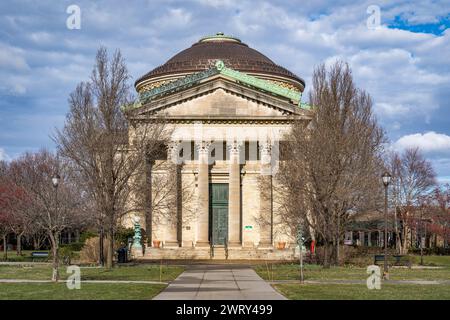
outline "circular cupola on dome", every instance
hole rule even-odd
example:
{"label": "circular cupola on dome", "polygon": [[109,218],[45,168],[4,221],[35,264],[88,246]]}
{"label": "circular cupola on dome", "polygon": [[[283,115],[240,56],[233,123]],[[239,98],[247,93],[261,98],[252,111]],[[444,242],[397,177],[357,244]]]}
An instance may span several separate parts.
{"label": "circular cupola on dome", "polygon": [[157,67],[144,75],[135,82],[136,90],[141,93],[190,74],[203,71],[212,67],[217,60],[222,60],[227,67],[263,79],[270,81],[278,85],[297,91],[303,91],[305,84],[304,80],[283,67],[278,65],[263,54],[244,43],[238,38],[218,33],[216,35],[204,37],[190,47],[178,53],[162,65]]}

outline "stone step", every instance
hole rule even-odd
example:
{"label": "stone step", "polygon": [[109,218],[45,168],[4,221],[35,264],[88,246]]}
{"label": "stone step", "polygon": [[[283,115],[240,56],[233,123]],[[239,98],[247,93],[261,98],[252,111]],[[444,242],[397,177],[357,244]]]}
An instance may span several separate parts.
{"label": "stone step", "polygon": [[227,258],[226,256],[226,252],[224,247],[215,247],[213,253],[214,251],[214,257],[213,255],[212,259],[218,259],[223,260]]}
{"label": "stone step", "polygon": [[[214,257],[211,257],[210,252],[210,247],[195,247],[197,248],[187,247],[161,248],[145,247],[145,253],[142,259],[150,259],[154,260],[163,259],[200,259],[207,260],[211,259],[216,260],[227,260],[225,259],[234,260],[297,260],[299,256],[298,250],[288,249],[281,250],[273,249],[252,248],[232,247],[228,247],[228,258],[225,253],[225,248],[216,246],[214,249]],[[138,259],[141,257],[135,257]]]}

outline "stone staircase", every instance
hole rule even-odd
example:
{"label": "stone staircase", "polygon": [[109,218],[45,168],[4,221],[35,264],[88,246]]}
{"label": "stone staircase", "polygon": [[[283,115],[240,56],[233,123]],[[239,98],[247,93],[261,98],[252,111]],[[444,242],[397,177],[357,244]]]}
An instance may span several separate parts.
{"label": "stone staircase", "polygon": [[225,246],[221,245],[215,245],[213,249],[213,253],[211,258],[215,260],[223,260],[227,259],[227,255]]}
{"label": "stone staircase", "polygon": [[228,255],[225,247],[223,246],[216,245],[213,250],[213,254],[211,254],[210,247],[168,247],[160,248],[146,247],[144,255],[141,257],[137,257],[137,259],[152,260],[166,259],[195,260],[285,260],[283,261],[296,260],[299,258],[299,250],[294,248],[288,248],[281,250],[273,248],[241,247],[228,247]]}

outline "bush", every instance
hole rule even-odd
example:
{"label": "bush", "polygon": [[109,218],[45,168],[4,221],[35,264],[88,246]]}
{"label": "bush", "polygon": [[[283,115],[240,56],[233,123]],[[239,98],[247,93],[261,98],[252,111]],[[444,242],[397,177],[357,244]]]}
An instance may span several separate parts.
{"label": "bush", "polygon": [[[99,237],[88,238],[80,253],[79,262],[81,264],[94,264],[98,263],[100,254]],[[109,249],[109,239],[105,237],[103,245],[103,255],[106,261]]]}
{"label": "bush", "polygon": [[[423,248],[423,254],[426,255],[450,255],[450,248],[436,247],[432,248]],[[420,248],[411,248],[408,250],[410,254],[416,254],[420,255]]]}
{"label": "bush", "polygon": [[98,234],[97,232],[89,231],[85,231],[81,233],[79,241],[80,243],[85,244],[87,239],[92,238],[98,236]]}
{"label": "bush", "polygon": [[127,245],[128,244],[128,240],[129,238],[133,238],[134,234],[134,230],[133,228],[129,228],[119,227],[116,232],[115,235],[115,240],[119,245],[123,244]]}
{"label": "bush", "polygon": [[72,259],[78,257],[78,253],[71,249],[70,245],[62,245],[59,249],[59,258],[61,262],[65,265],[70,265]]}
{"label": "bush", "polygon": [[67,248],[72,251],[81,251],[82,247],[83,249],[84,243],[82,242],[73,242],[75,243],[65,244],[60,246],[60,248]]}
{"label": "bush", "polygon": [[[115,240],[119,247],[122,244],[128,245],[128,240],[129,238],[133,239],[134,237],[134,228],[129,228],[119,227],[115,234]],[[146,234],[145,230],[141,227],[141,243],[142,247],[145,247],[146,240]]]}

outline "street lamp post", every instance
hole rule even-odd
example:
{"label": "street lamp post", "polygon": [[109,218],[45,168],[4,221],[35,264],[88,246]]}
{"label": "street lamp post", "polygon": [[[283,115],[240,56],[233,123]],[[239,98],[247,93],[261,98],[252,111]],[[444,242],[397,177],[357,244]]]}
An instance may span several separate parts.
{"label": "street lamp post", "polygon": [[55,174],[52,178],[52,184],[54,188],[55,192],[55,199],[56,213],[58,209],[58,203],[57,192],[59,184],[60,178],[61,177],[57,174]]}
{"label": "street lamp post", "polygon": [[424,207],[422,203],[421,205],[420,212],[420,225],[419,223],[417,230],[418,228],[418,233],[420,236],[420,265],[423,265],[423,237],[422,233],[423,225],[423,211]]}
{"label": "street lamp post", "polygon": [[[55,233],[55,240],[54,238],[55,244],[53,250],[53,256],[54,254],[53,263],[52,280],[54,281],[58,281],[59,277],[58,266],[58,250],[57,250],[59,243],[59,235]],[[52,178],[52,184],[54,188],[55,192],[55,216],[57,216],[58,210],[58,200],[57,195],[58,187],[60,180],[60,176],[56,173]]]}
{"label": "street lamp post", "polygon": [[382,180],[385,188],[385,204],[384,208],[385,214],[385,218],[384,245],[384,278],[389,280],[388,261],[387,262],[388,255],[387,250],[388,234],[387,236],[388,229],[387,225],[388,219],[388,187],[390,183],[391,179],[391,174],[390,176],[389,172],[385,172],[382,176]]}
{"label": "street lamp post", "polygon": [[59,174],[55,174],[52,178],[52,184],[54,188],[55,192],[55,215],[57,215],[58,211],[58,188],[60,180],[60,178]]}

